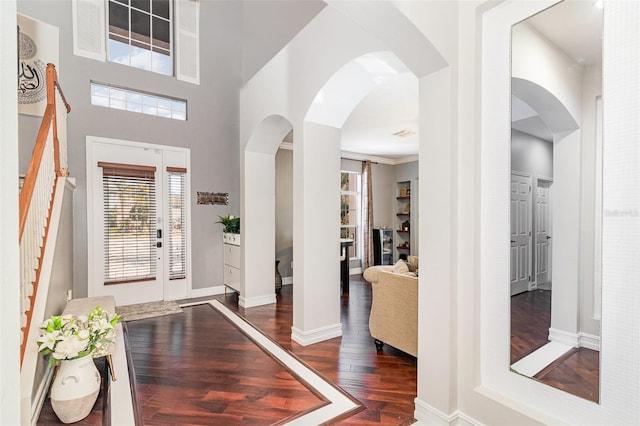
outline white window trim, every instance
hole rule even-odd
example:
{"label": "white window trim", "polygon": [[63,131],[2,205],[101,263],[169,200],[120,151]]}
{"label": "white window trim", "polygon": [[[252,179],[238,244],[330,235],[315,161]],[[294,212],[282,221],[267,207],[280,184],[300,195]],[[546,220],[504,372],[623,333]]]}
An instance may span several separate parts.
{"label": "white window trim", "polygon": [[356,200],[357,208],[355,209],[356,213],[356,225],[340,225],[340,229],[347,228],[356,228],[357,238],[355,257],[350,257],[350,260],[361,260],[362,258],[363,231],[362,226],[362,173],[355,171],[341,170],[341,173],[356,173],[356,191],[346,191],[340,190],[340,195],[356,195]]}
{"label": "white window trim", "polygon": [[[172,78],[194,84],[200,85],[200,45],[199,41],[200,15],[200,3],[196,0],[173,0],[174,8],[171,36],[172,50],[171,55],[174,60]],[[73,51],[74,55],[105,62],[107,57],[107,24],[108,16],[107,12],[108,0],[72,0],[73,42]],[[187,51],[194,54],[188,55]]]}
{"label": "white window trim", "polygon": [[[93,164],[94,150],[94,145],[98,143],[125,146],[133,146],[140,148],[159,150],[163,152],[163,159],[162,170],[158,170],[158,179],[167,182],[167,167],[184,167],[188,170],[185,176],[186,212],[186,236],[187,240],[186,273],[185,285],[186,289],[186,298],[191,297],[193,292],[192,283],[192,215],[190,199],[191,189],[191,180],[190,149],[170,146],[92,136],[88,135],[86,139],[86,164],[87,182],[94,182],[95,165]],[[87,193],[87,230],[93,229],[97,215],[93,211],[93,196],[92,187],[88,184]],[[91,250],[95,243],[92,232],[87,232],[87,238],[88,258],[87,271],[89,279],[95,275],[95,256],[91,255]],[[185,159],[183,164],[172,162],[172,156],[184,154]],[[185,298],[183,295],[177,296],[165,291],[164,296],[165,300]],[[164,204],[162,213],[163,217],[168,217],[168,203]],[[90,285],[88,289],[88,296],[93,296],[94,287]],[[168,278],[168,262],[165,262],[164,274]],[[179,280],[173,280],[174,283]]]}

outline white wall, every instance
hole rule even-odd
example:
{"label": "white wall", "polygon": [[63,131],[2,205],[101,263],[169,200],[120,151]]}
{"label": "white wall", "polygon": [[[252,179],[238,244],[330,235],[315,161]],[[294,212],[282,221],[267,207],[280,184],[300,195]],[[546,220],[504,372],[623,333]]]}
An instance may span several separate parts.
{"label": "white wall", "polygon": [[[314,115],[314,120],[304,123],[318,92],[336,72],[351,60],[368,53],[388,50],[385,44],[365,30],[388,32],[391,26],[380,27],[374,17],[401,23],[399,30],[390,39],[396,46],[399,39],[415,40],[415,43],[402,43],[400,49],[404,55],[417,46],[425,49],[429,54],[411,55],[410,59],[417,69],[428,69],[441,64],[441,58],[429,42],[416,33],[397,10],[385,3],[371,2],[349,3],[338,2],[324,9],[275,57],[243,87],[241,94],[240,152],[257,150],[267,152],[267,148],[252,143],[254,134],[267,117],[279,116],[294,126],[294,279],[294,321],[292,338],[302,344],[309,344],[341,333],[337,317],[327,314],[326,309],[337,309],[338,299],[316,288],[339,278],[338,221],[324,222],[338,216],[339,166],[339,135],[329,135],[327,140],[322,140],[319,135],[327,136],[329,128],[338,129],[318,122],[318,116],[328,118],[333,109],[335,123],[343,123],[349,111],[341,104],[342,115],[335,116],[334,104],[327,103],[323,109],[330,114]],[[335,171],[332,166],[318,168],[320,159],[325,157],[326,150],[334,151],[334,136],[338,137]],[[327,185],[335,178],[335,209],[333,202],[317,184]],[[243,209],[243,223],[260,220],[254,211]],[[255,172],[247,164],[240,166],[245,181],[255,178],[246,176]],[[343,93],[343,101],[354,105],[358,98],[352,93]],[[357,25],[347,18],[345,14],[365,19]],[[336,234],[335,245],[327,235],[334,226]],[[272,138],[273,154],[282,139],[283,135],[278,139]],[[313,306],[308,305],[308,294],[317,294]],[[324,144],[325,148],[309,146],[310,144]],[[317,172],[312,178],[309,173],[310,167]],[[317,312],[317,306],[323,306],[323,314]],[[245,282],[245,289],[253,283]],[[308,125],[315,120],[317,126]],[[336,176],[328,175],[333,170]]]}
{"label": "white wall", "polygon": [[[596,237],[597,231],[593,232],[587,231],[599,229],[596,225],[596,202],[601,201],[602,189],[596,187],[596,168],[602,165],[596,163],[596,102],[598,97],[602,95],[602,71],[601,64],[596,64],[586,69],[583,74],[582,133],[581,160],[581,228],[587,232],[582,232],[580,246],[580,302],[581,306],[579,322],[579,330],[590,335],[600,336],[600,310],[595,304],[595,292],[602,292],[597,284],[595,275],[600,270],[594,266],[598,259],[594,259],[597,244],[601,244],[601,238]],[[596,192],[600,192],[599,197]]]}
{"label": "white wall", "polygon": [[283,278],[285,277],[293,279],[293,272],[291,266],[293,259],[293,151],[286,149],[279,149],[276,154],[275,161],[275,168],[276,180],[275,184],[276,206],[275,220],[276,222],[275,243],[276,259],[280,261],[279,270]]}
{"label": "white wall", "polygon": [[[512,52],[512,76],[536,83],[556,96],[575,118],[581,116],[582,107],[580,94],[582,90],[582,69],[564,53],[549,43],[548,40],[527,23],[523,23],[513,27],[512,42],[515,47]],[[548,123],[549,127],[554,127],[552,123]]]}
{"label": "white wall", "polygon": [[535,177],[538,176],[542,177],[553,178],[553,146],[551,142],[543,140],[534,136],[512,129],[511,134],[511,169],[515,171],[525,172],[533,176],[535,183]]}
{"label": "white wall", "polygon": [[[601,94],[601,71],[599,65],[586,69],[550,43],[547,39],[525,22],[514,26],[512,34],[512,67],[513,77],[531,81],[549,92],[567,108],[580,129],[574,132],[557,132],[563,129],[558,122],[550,121],[549,125],[555,133],[553,147],[553,224],[552,277],[553,285],[551,339],[573,345],[580,344],[579,333],[586,333],[591,336],[599,336],[599,321],[594,318],[594,273],[593,262],[595,238],[594,206],[595,200],[595,97]],[[512,169],[522,171],[536,159],[532,156],[538,151],[529,151],[526,157],[517,155],[522,137],[513,137],[512,142]],[[549,111],[541,111],[543,116]]]}
{"label": "white wall", "polygon": [[246,82],[267,62],[276,54],[327,4],[321,0],[292,1],[273,0],[269,1],[260,1],[242,2],[243,13],[242,30],[242,81]]}
{"label": "white wall", "polygon": [[[468,376],[460,382],[471,397],[458,408],[482,423],[527,424],[536,421],[548,424],[637,424],[640,419],[639,395],[636,385],[640,377],[640,367],[634,357],[639,351],[637,336],[640,320],[636,312],[640,289],[630,283],[638,281],[640,270],[631,253],[637,250],[640,243],[640,225],[637,214],[639,173],[636,137],[639,124],[635,118],[640,108],[638,70],[640,66],[640,27],[636,24],[640,18],[640,4],[633,2],[605,2],[604,68],[605,130],[605,144],[609,149],[605,156],[605,211],[604,234],[604,258],[602,332],[600,405],[595,404],[510,372],[508,366],[509,339],[506,283],[509,271],[508,258],[508,195],[509,105],[510,57],[509,40],[510,26],[545,6],[545,2],[528,2],[506,1],[479,13],[483,22],[482,65],[478,135],[480,143],[476,156],[480,181],[480,197],[477,202],[479,218],[468,217],[462,208],[461,215],[469,220],[470,230],[479,238],[475,267],[471,277],[476,279],[477,303],[466,306],[479,312],[479,327],[468,327],[460,338],[477,342],[476,360],[480,366],[466,371],[474,376]],[[510,408],[530,416],[518,421],[509,414]],[[497,409],[483,402],[501,402],[506,409]]]}
{"label": "white wall", "polygon": [[16,5],[14,0],[0,2],[0,80],[0,141],[0,200],[0,242],[0,309],[0,424],[13,425],[23,424],[29,418],[20,416],[20,371],[19,348],[20,344],[19,279],[18,220],[18,140],[17,93],[15,84],[17,48],[16,17]]}

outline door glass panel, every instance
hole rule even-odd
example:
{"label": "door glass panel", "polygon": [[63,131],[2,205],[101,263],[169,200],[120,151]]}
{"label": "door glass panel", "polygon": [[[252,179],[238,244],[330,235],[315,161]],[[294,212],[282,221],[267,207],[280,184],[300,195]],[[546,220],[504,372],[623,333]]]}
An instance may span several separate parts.
{"label": "door glass panel", "polygon": [[155,182],[155,167],[136,166],[108,163],[98,163],[103,171],[104,227],[104,284],[116,284],[130,282],[155,280],[157,264],[156,248],[157,228]]}

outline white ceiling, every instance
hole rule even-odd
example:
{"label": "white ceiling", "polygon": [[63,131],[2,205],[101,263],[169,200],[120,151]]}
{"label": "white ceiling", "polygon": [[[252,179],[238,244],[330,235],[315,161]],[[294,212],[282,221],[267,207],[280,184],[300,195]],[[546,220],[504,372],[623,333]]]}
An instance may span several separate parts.
{"label": "white ceiling", "polygon": [[[389,78],[371,90],[368,94],[356,107],[349,116],[342,128],[341,150],[348,152],[391,158],[395,159],[418,154],[418,80],[412,73],[406,72]],[[414,134],[401,137],[392,134],[404,130],[408,130]]]}
{"label": "white ceiling", "polygon": [[579,64],[585,66],[589,66],[602,61],[602,31],[603,17],[601,8],[595,7],[596,0],[566,0],[549,8],[528,19],[526,21],[547,38],[561,50]]}
{"label": "white ceiling", "polygon": [[[418,155],[418,81],[412,73],[408,72],[387,79],[377,86],[356,106],[343,126],[341,148],[343,152],[397,159]],[[564,1],[528,19],[527,22],[578,63],[585,66],[601,62],[602,22],[602,10],[594,7],[595,0],[564,0]],[[514,97],[513,104],[513,121],[519,121],[514,128],[537,136],[550,141],[552,136],[545,124],[527,104]],[[403,130],[415,131],[414,135],[402,138],[391,134]]]}

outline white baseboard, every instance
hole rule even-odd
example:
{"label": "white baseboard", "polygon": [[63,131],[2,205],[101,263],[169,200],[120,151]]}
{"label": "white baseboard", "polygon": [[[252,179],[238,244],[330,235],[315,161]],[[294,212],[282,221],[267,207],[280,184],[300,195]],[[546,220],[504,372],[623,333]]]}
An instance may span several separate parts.
{"label": "white baseboard", "polygon": [[414,416],[417,421],[414,425],[430,425],[463,426],[480,426],[483,424],[457,410],[451,414],[448,415],[419,399],[415,398],[414,402],[415,406]]}
{"label": "white baseboard", "polygon": [[245,298],[244,296],[240,295],[238,303],[240,307],[248,308],[265,305],[269,304],[276,303],[276,297],[275,293],[249,298]]}
{"label": "white baseboard", "polygon": [[222,285],[216,286],[196,289],[192,289],[190,294],[190,298],[196,298],[212,296],[222,294],[224,293],[225,287]]}
{"label": "white baseboard", "polygon": [[292,332],[291,339],[303,346],[307,346],[316,343],[337,337],[342,336],[342,327],[341,322],[333,325],[322,327],[314,330],[306,331],[301,330],[295,327],[292,327]]}
{"label": "white baseboard", "polygon": [[349,271],[349,275],[357,275],[362,273],[362,268],[360,267],[356,267],[358,268],[350,268]]}
{"label": "white baseboard", "polygon": [[282,282],[283,285],[292,285],[293,283],[293,277],[283,277]]}
{"label": "white baseboard", "polygon": [[584,333],[580,332],[582,333],[578,333],[579,345],[581,347],[597,351],[600,351],[600,336]]}
{"label": "white baseboard", "polygon": [[573,333],[553,328],[549,328],[549,341],[555,342],[567,345],[574,347],[579,347],[579,337],[577,333]]}

